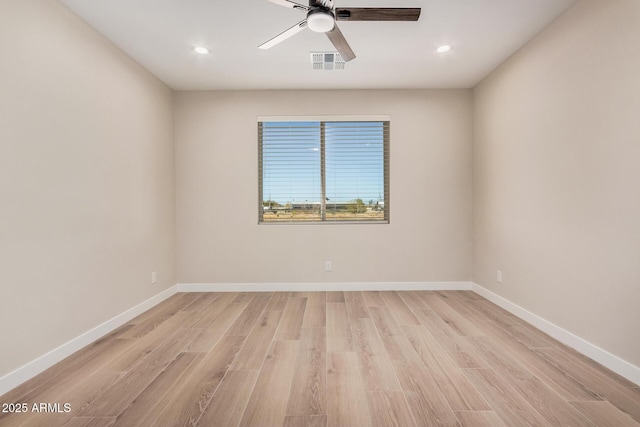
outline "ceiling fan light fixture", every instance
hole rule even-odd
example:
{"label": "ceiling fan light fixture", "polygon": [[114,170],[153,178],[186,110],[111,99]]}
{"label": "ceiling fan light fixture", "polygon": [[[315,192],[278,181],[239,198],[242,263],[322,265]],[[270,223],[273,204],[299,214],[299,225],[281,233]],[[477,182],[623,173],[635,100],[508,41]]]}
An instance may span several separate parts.
{"label": "ceiling fan light fixture", "polygon": [[334,28],[335,22],[335,18],[332,12],[328,10],[317,9],[309,12],[307,16],[307,25],[309,29],[315,32],[321,33],[325,33],[330,31]]}

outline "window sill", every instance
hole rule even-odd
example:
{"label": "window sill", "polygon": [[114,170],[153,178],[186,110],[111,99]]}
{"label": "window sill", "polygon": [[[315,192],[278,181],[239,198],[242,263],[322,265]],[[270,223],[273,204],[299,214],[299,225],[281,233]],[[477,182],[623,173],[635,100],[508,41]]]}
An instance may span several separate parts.
{"label": "window sill", "polygon": [[389,220],[356,220],[352,221],[346,220],[335,220],[321,221],[280,221],[258,222],[259,226],[265,225],[269,226],[276,225],[339,225],[351,225],[355,224],[359,225],[380,224],[390,224]]}

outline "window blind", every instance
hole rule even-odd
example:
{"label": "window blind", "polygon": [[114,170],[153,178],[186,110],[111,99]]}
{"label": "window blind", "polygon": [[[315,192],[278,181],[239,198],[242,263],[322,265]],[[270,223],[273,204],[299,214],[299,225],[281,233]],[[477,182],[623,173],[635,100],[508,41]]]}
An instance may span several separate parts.
{"label": "window blind", "polygon": [[258,123],[259,151],[259,222],[388,222],[389,216],[388,196],[389,192],[389,121],[265,121]]}

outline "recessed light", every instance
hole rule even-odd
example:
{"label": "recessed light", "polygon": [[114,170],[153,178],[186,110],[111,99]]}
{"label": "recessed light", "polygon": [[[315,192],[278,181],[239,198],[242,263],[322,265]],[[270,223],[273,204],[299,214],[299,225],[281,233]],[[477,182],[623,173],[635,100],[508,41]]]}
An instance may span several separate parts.
{"label": "recessed light", "polygon": [[449,45],[440,45],[436,50],[437,53],[445,53],[450,51],[451,50],[451,46]]}
{"label": "recessed light", "polygon": [[208,48],[201,46],[193,46],[193,51],[198,54],[205,55],[209,54],[210,52]]}

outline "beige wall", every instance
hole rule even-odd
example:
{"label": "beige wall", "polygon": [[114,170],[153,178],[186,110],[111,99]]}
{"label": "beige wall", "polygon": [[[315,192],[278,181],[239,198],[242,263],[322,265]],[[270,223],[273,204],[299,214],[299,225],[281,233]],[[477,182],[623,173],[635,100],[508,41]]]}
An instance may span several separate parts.
{"label": "beige wall", "polygon": [[[176,170],[178,242],[178,282],[185,283],[393,282],[402,281],[469,281],[471,276],[471,95],[469,90],[435,91],[256,91],[182,92],[175,95]],[[390,166],[391,220],[390,225],[258,225],[257,115],[351,115],[355,114],[391,114]],[[324,272],[324,260],[333,261],[333,273]]]}
{"label": "beige wall", "polygon": [[[545,31],[494,72],[474,90],[474,281],[498,294],[602,348],[636,365],[640,366],[640,157],[640,4],[637,0],[581,0]],[[496,284],[497,269],[504,271],[503,285]]]}
{"label": "beige wall", "polygon": [[[174,254],[175,238],[172,126],[172,95],[170,90],[56,1],[50,0],[1,0],[0,5],[0,322],[2,328],[0,359],[0,377],[167,288],[176,283]],[[158,284],[150,285],[150,272],[158,271]]]}

